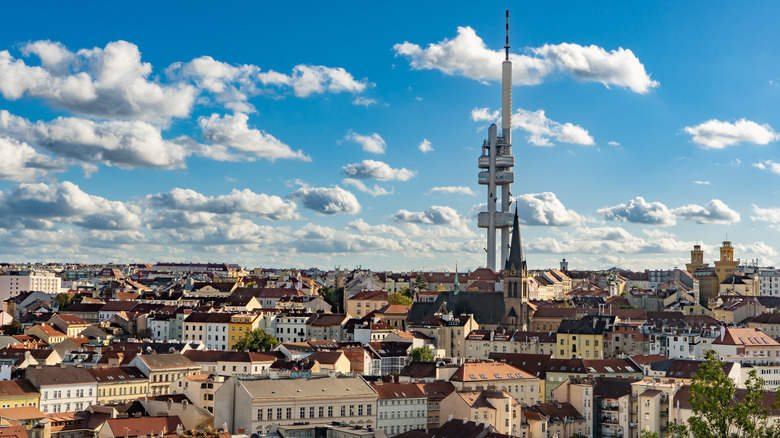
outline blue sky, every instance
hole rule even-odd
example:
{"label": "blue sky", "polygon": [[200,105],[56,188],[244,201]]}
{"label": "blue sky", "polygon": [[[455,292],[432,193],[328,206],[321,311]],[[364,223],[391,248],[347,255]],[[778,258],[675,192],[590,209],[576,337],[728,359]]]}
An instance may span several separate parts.
{"label": "blue sky", "polygon": [[476,214],[487,195],[477,182],[479,148],[500,106],[500,69],[505,9],[511,9],[510,30],[514,68],[513,107],[514,193],[523,223],[522,236],[530,268],[554,267],[564,256],[573,268],[669,268],[683,265],[693,244],[703,243],[706,259],[715,259],[717,245],[727,237],[735,244],[737,257],[773,264],[778,257],[780,160],[776,152],[780,126],[779,6],[775,3],[671,2],[636,5],[573,2],[497,3],[478,8],[473,2],[368,4],[364,2],[304,3],[300,8],[257,2],[217,6],[204,2],[177,4],[136,2],[132,6],[107,4],[6,5],[0,47],[0,261],[225,261],[250,266],[362,266],[377,269],[453,269],[457,259],[462,270],[484,266],[485,233],[476,227]]}

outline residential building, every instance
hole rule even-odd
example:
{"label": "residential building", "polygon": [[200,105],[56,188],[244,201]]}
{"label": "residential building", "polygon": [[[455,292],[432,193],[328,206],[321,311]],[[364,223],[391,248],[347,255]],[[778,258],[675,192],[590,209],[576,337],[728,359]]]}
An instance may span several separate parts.
{"label": "residential building", "polygon": [[306,313],[291,312],[286,314],[281,314],[276,317],[276,331],[275,336],[279,342],[301,342],[306,340],[306,324],[311,315]]}
{"label": "residential building", "polygon": [[34,336],[52,346],[57,344],[63,341],[67,338],[66,334],[58,330],[56,327],[49,324],[44,323],[42,324],[38,324],[31,326],[25,328],[25,334],[32,336]]}
{"label": "residential building", "polygon": [[10,270],[0,276],[0,303],[23,292],[32,292],[37,291],[55,295],[60,293],[61,289],[61,279],[51,272],[36,270]]}
{"label": "residential building", "polygon": [[72,338],[78,336],[86,329],[91,326],[91,324],[78,316],[73,314],[61,313],[53,315],[49,320],[48,323],[54,326],[62,332],[66,334],[67,337]]}
{"label": "residential building", "polygon": [[346,312],[359,318],[360,318],[372,312],[379,310],[388,304],[388,292],[376,290],[377,291],[362,291],[347,299],[347,305]]}
{"label": "residential building", "polygon": [[361,376],[313,376],[309,378],[259,378],[247,379],[231,377],[215,393],[214,424],[225,424],[233,434],[239,429],[254,433],[267,433],[276,425],[285,426],[306,421],[313,422],[342,422],[354,425],[376,427],[377,392]]}
{"label": "residential building", "polygon": [[493,330],[474,330],[466,337],[466,358],[487,359],[491,353],[497,353],[553,354],[557,341],[557,334],[553,332],[510,331],[500,332]]}
{"label": "residential building", "polygon": [[377,396],[376,427],[384,431],[388,436],[392,436],[413,430],[427,428],[427,405],[428,399],[419,386],[413,383],[384,383],[380,381],[371,385],[376,392]]}
{"label": "residential building", "polygon": [[346,323],[350,318],[349,313],[345,314],[319,313],[314,313],[306,322],[306,334],[307,339],[324,340],[332,340],[341,341],[343,329]]}
{"label": "residential building", "polygon": [[523,405],[532,405],[541,400],[540,393],[540,379],[537,377],[506,363],[498,362],[466,362],[457,369],[449,380],[459,391],[478,391],[491,388],[507,392]]}
{"label": "residential building", "polygon": [[51,366],[28,367],[24,377],[41,393],[40,410],[45,413],[55,413],[79,411],[84,409],[97,402],[97,381],[86,368]]}
{"label": "residential building", "polygon": [[594,359],[602,359],[604,355],[604,336],[611,328],[615,317],[596,316],[592,315],[578,320],[563,320],[557,331],[557,340],[558,344],[554,353],[555,358],[573,359],[571,358]]}
{"label": "residential building", "polygon": [[178,393],[186,395],[188,399],[198,406],[206,410],[213,415],[214,409],[215,391],[219,389],[226,379],[225,377],[207,373],[200,373],[198,374],[192,374],[183,376],[171,383],[171,393]]}
{"label": "residential building", "polygon": [[490,424],[499,433],[506,435],[519,436],[522,425],[521,405],[507,391],[491,389],[492,390],[466,391],[454,391],[441,401],[441,418],[446,419],[450,418],[468,420]]}
{"label": "residential building", "polygon": [[417,385],[427,398],[427,429],[435,428],[444,421],[441,414],[440,404],[442,400],[456,390],[452,383],[439,381],[435,382],[416,383]]}
{"label": "residential building", "polygon": [[232,376],[236,374],[250,374],[257,375],[262,374],[268,371],[273,363],[279,358],[279,354],[272,352],[245,352],[229,351],[207,350],[191,350],[181,353],[187,358],[199,366],[202,373],[225,376]]}
{"label": "residential building", "polygon": [[160,354],[142,354],[138,353],[130,362],[129,365],[137,368],[149,379],[149,395],[156,396],[170,393],[170,383],[181,378],[185,375],[201,373],[201,369],[198,365],[183,355],[178,353]]}
{"label": "residential building", "polygon": [[579,411],[569,403],[540,403],[528,408],[524,413],[536,413],[541,415],[547,419],[547,435],[541,435],[551,437],[568,438],[577,435],[584,435],[588,423]]}
{"label": "residential building", "polygon": [[469,333],[480,328],[472,314],[458,316],[454,316],[450,314],[438,314],[431,317],[425,318],[421,322],[408,325],[408,329],[412,331],[418,331],[434,340],[436,349],[443,350],[443,355],[447,357],[467,357],[467,351],[466,339]]}
{"label": "residential building", "polygon": [[236,343],[242,339],[248,332],[258,329],[262,320],[262,316],[258,314],[246,313],[239,313],[231,315],[228,327],[229,339],[228,350],[233,350]]}
{"label": "residential building", "polygon": [[780,343],[759,329],[757,328],[730,328],[722,327],[720,336],[712,342],[712,349],[716,350],[721,359],[728,362],[734,362],[747,363],[757,365],[776,364],[780,364]]}
{"label": "residential building", "polygon": [[26,380],[0,380],[0,408],[4,409],[22,407],[38,407],[40,404],[41,393]]}
{"label": "residential building", "polygon": [[87,370],[97,382],[97,404],[116,404],[129,402],[149,394],[149,378],[142,373],[137,367],[126,367],[91,368]]}

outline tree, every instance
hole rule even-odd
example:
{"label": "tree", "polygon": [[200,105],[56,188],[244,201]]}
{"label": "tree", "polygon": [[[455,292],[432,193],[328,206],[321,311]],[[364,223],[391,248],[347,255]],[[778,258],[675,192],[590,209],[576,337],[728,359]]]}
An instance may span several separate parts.
{"label": "tree", "polygon": [[79,303],[82,301],[82,297],[79,295],[72,294],[67,292],[63,293],[57,295],[53,300],[59,305],[59,309],[63,309],[68,306],[72,304]]}
{"label": "tree", "polygon": [[405,296],[410,297],[408,298],[413,298],[413,294],[411,290],[406,286],[402,286],[399,292]]}
{"label": "tree", "polygon": [[0,326],[0,333],[2,333],[9,336],[20,335],[24,333],[22,325],[20,321],[13,319],[11,323],[7,325]]}
{"label": "tree", "polygon": [[430,348],[424,347],[419,347],[412,350],[410,354],[411,359],[415,362],[432,362],[434,359],[434,352]]}
{"label": "tree", "polygon": [[399,292],[395,292],[388,296],[388,302],[389,304],[412,305],[413,299],[407,296],[406,296]]}
{"label": "tree", "polygon": [[413,283],[413,288],[417,291],[426,290],[428,287],[428,283],[422,273],[418,273],[417,277],[416,278]]}
{"label": "tree", "polygon": [[763,390],[763,379],[758,377],[755,370],[751,371],[746,384],[746,390],[738,395],[735,383],[724,373],[723,366],[715,351],[711,350],[706,353],[706,359],[694,376],[690,388],[690,402],[693,412],[687,423],[670,425],[670,436],[675,437],[713,438],[720,437],[765,437],[776,436],[780,431],[777,427],[768,425],[769,411],[762,406]]}
{"label": "tree", "polygon": [[241,351],[249,351],[253,352],[262,351],[268,351],[274,349],[279,345],[279,341],[273,336],[260,329],[256,329],[248,332],[233,346],[234,350]]}
{"label": "tree", "polygon": [[337,313],[341,313],[342,309],[343,288],[339,288],[335,289],[331,287],[322,288],[319,293],[326,302],[332,306],[332,312]]}

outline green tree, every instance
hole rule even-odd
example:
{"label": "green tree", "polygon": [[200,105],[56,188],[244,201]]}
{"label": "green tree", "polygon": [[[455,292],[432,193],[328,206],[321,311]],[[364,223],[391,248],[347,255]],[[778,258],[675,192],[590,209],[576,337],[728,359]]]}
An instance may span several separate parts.
{"label": "green tree", "polygon": [[426,347],[419,347],[412,350],[410,354],[412,361],[419,362],[432,362],[434,359],[434,352],[430,349]]}
{"label": "green tree", "polygon": [[256,329],[248,332],[233,346],[234,350],[239,351],[250,351],[252,352],[273,350],[275,348],[279,345],[279,341],[273,336],[260,329]]}
{"label": "green tree", "polygon": [[422,273],[418,273],[417,277],[416,278],[413,283],[413,288],[417,291],[426,290],[428,287],[428,283]]}
{"label": "green tree", "polygon": [[643,430],[641,434],[640,433],[640,438],[659,438],[658,434],[655,432],[651,432],[647,430]]}
{"label": "green tree", "polygon": [[388,302],[389,304],[412,305],[413,299],[407,296],[406,296],[399,292],[395,292],[388,296]]}
{"label": "green tree", "polygon": [[407,287],[406,286],[402,286],[399,292],[405,296],[410,297],[408,298],[413,298],[413,294],[411,290]]}
{"label": "green tree", "polygon": [[730,437],[766,437],[777,436],[780,432],[779,428],[768,425],[769,411],[762,406],[763,386],[763,379],[757,376],[755,370],[751,371],[746,384],[746,393],[738,398],[736,384],[724,373],[723,366],[715,351],[711,350],[706,353],[706,359],[692,379],[689,399],[693,412],[687,423],[670,425],[670,436],[675,437],[711,438]]}
{"label": "green tree", "polygon": [[79,303],[82,301],[82,297],[79,295],[72,294],[67,292],[63,293],[57,295],[53,300],[58,304],[60,309],[63,309],[68,306],[72,304]]}
{"label": "green tree", "polygon": [[9,336],[20,335],[24,333],[22,325],[20,321],[14,319],[9,325],[0,326],[0,333],[2,333]]}
{"label": "green tree", "polygon": [[332,306],[331,311],[335,313],[342,313],[343,288],[338,288],[328,287],[326,288],[322,288],[319,293],[326,302]]}

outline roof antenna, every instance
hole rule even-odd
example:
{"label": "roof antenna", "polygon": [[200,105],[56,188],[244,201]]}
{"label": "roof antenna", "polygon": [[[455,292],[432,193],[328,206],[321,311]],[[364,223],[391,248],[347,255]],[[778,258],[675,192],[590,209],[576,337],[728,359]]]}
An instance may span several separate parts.
{"label": "roof antenna", "polygon": [[510,50],[509,41],[509,10],[506,10],[506,34],[505,55],[505,60],[509,62],[509,48]]}

